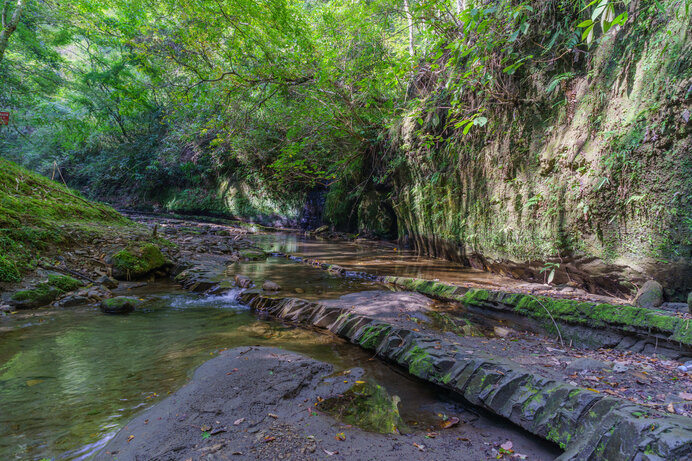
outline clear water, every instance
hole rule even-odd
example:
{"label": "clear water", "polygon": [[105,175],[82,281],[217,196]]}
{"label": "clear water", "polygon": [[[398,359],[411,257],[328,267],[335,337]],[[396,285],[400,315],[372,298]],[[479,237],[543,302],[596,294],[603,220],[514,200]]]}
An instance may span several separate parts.
{"label": "clear water", "polygon": [[[210,297],[181,291],[175,285],[166,282],[135,290],[131,293],[150,300],[143,309],[127,316],[103,316],[95,306],[22,312],[0,319],[0,459],[88,459],[134,415],[181,387],[199,365],[223,349],[251,345],[266,345],[286,348],[333,364],[341,370],[357,366],[365,368],[367,377],[402,398],[401,411],[405,420],[422,425],[439,413],[464,413],[463,409],[450,402],[441,401],[434,391],[420,383],[398,374],[360,349],[330,335],[289,327],[276,322],[259,320],[245,307],[236,302],[234,293]],[[374,289],[371,282],[344,279],[282,258],[271,258],[267,261],[240,264],[236,270],[252,277],[261,284],[263,279],[273,279],[290,290],[301,288],[310,297],[332,297],[351,291]],[[301,240],[291,236],[264,237],[262,243],[270,249],[286,252],[302,248]],[[510,428],[504,428],[502,433],[511,433],[515,443],[525,437]],[[497,430],[497,423],[477,423],[485,430]]]}

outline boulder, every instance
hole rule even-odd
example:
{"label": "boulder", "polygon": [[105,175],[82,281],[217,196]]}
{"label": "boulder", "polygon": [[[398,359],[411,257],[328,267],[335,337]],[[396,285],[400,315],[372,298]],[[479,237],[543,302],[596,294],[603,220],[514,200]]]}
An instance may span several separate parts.
{"label": "boulder", "polygon": [[248,288],[252,286],[253,285],[253,281],[248,277],[241,275],[236,275],[235,278],[236,285],[241,288]]}
{"label": "boulder", "polygon": [[114,289],[118,287],[119,283],[115,278],[104,275],[96,280],[96,283],[104,286],[109,289]]}
{"label": "boulder", "polygon": [[129,280],[142,278],[159,269],[166,268],[171,264],[162,253],[158,246],[151,244],[147,244],[140,246],[128,246],[117,251],[110,256],[108,261],[113,267],[113,277],[119,280]]}
{"label": "boulder", "polygon": [[58,301],[53,304],[57,307],[71,307],[88,304],[90,301],[87,297],[74,294],[70,294],[62,298]]}
{"label": "boulder", "polygon": [[107,314],[126,314],[134,311],[137,306],[141,305],[142,301],[136,298],[132,297],[119,296],[117,297],[102,300],[100,306],[101,311]]}
{"label": "boulder", "polygon": [[268,280],[267,280],[263,283],[262,287],[264,291],[276,292],[281,290],[281,286],[276,283],[272,281]]}
{"label": "boulder", "polygon": [[643,308],[648,308],[659,307],[663,302],[663,289],[660,283],[653,280],[648,280],[638,291],[635,300],[636,305]]}
{"label": "boulder", "polygon": [[17,309],[33,309],[49,305],[63,294],[83,286],[83,283],[71,277],[57,274],[49,274],[47,281],[38,284],[31,288],[15,292],[10,299],[10,304]]}

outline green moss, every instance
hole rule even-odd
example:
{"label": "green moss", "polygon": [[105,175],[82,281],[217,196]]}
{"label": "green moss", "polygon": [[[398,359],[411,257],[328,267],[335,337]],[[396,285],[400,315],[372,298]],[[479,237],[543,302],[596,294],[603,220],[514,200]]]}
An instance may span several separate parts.
{"label": "green moss", "polygon": [[398,404],[400,400],[398,396],[391,396],[382,386],[365,383],[358,383],[341,395],[323,400],[317,407],[343,421],[369,431],[387,434],[403,432],[407,430],[406,426],[399,413]]}
{"label": "green moss", "polygon": [[63,293],[61,290],[46,283],[42,283],[31,289],[18,291],[13,294],[11,298],[12,301],[18,302],[21,307],[32,308],[48,305]]}
{"label": "green moss", "polygon": [[267,253],[262,250],[258,249],[250,248],[246,248],[248,249],[243,249],[239,251],[241,258],[245,260],[252,261],[263,260],[267,258]]}
{"label": "green moss", "polygon": [[64,275],[50,274],[48,277],[48,284],[64,292],[72,291],[78,288],[84,286],[82,282],[72,277]]}
{"label": "green moss", "polygon": [[82,240],[95,235],[101,235],[105,232],[112,233],[112,229],[107,230],[105,226],[135,227],[133,223],[108,206],[87,200],[74,191],[4,159],[0,158],[0,281],[17,282],[21,274],[36,267],[39,257],[48,249],[63,244],[69,244],[77,239]]}
{"label": "green moss", "polygon": [[387,334],[387,333],[391,328],[390,326],[383,324],[379,324],[375,325],[369,326],[365,329],[363,336],[360,338],[359,343],[363,348],[368,349],[374,349],[379,343],[381,337]]}
{"label": "green moss", "polygon": [[21,280],[21,275],[14,261],[3,255],[0,255],[0,282],[17,282]]}
{"label": "green moss", "polygon": [[430,355],[423,349],[416,345],[414,348],[407,352],[405,359],[408,361],[409,369],[409,373],[422,378],[428,375],[433,369],[432,361]]}
{"label": "green moss", "polygon": [[138,248],[126,248],[119,251],[112,256],[112,263],[114,268],[114,272],[121,276],[124,275],[128,277],[135,278],[141,277],[153,271],[166,265],[168,262],[157,245],[151,244],[146,244]]}

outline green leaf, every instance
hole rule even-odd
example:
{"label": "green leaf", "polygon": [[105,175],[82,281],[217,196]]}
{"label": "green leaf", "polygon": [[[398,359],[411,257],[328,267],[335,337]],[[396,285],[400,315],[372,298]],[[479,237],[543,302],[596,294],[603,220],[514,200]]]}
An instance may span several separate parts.
{"label": "green leaf", "polygon": [[583,27],[587,27],[593,24],[593,20],[589,19],[586,20],[580,23],[577,27],[581,28]]}
{"label": "green leaf", "polygon": [[482,127],[486,125],[488,121],[488,120],[486,117],[480,116],[475,119],[474,119],[473,123],[474,125]]}

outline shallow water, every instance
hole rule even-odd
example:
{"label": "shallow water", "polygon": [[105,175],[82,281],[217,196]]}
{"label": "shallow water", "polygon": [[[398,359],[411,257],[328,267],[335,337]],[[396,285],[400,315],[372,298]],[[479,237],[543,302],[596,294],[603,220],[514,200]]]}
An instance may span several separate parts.
{"label": "shallow water", "polygon": [[[143,309],[127,316],[106,316],[93,306],[20,312],[0,321],[0,459],[88,459],[134,415],[181,387],[199,365],[223,349],[251,345],[264,345],[286,348],[333,364],[340,370],[358,366],[366,369],[366,377],[401,398],[400,410],[403,418],[415,428],[434,424],[442,413],[476,418],[454,403],[441,399],[431,388],[396,372],[359,348],[330,335],[289,327],[276,322],[259,320],[245,307],[236,302],[234,293],[209,297],[181,291],[168,281],[135,290],[130,293],[150,300]],[[373,289],[372,282],[331,276],[326,272],[280,258],[270,258],[265,262],[241,263],[234,269],[260,282],[265,279],[277,281],[289,290],[302,289],[307,297],[335,297],[347,292]],[[307,250],[300,239],[282,236],[262,237],[262,244],[271,250],[288,252],[289,248]],[[527,438],[515,430],[480,418],[469,429],[511,435],[515,441]],[[530,446],[541,446],[529,440]]]}
{"label": "shallow water", "polygon": [[475,283],[490,287],[501,287],[505,289],[522,285],[521,281],[471,268],[445,260],[421,256],[410,250],[401,249],[394,245],[366,241],[360,242],[338,242],[307,238],[297,234],[284,233],[280,234],[256,234],[250,238],[268,251],[278,252],[315,259],[332,264],[337,264],[348,270],[367,272],[374,275],[387,275],[420,278],[431,280],[438,280],[453,283]]}

